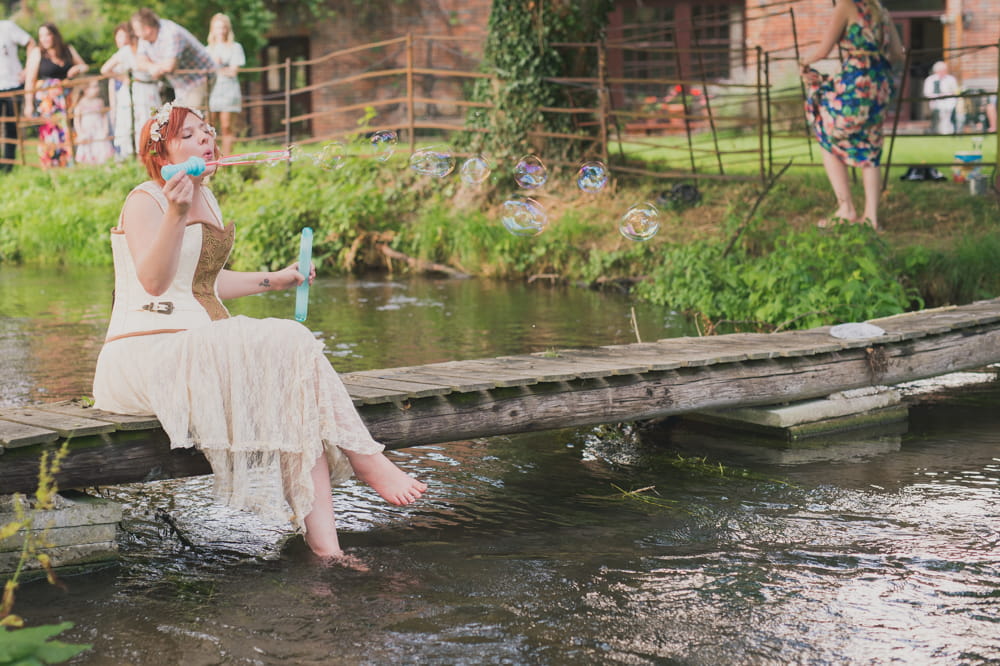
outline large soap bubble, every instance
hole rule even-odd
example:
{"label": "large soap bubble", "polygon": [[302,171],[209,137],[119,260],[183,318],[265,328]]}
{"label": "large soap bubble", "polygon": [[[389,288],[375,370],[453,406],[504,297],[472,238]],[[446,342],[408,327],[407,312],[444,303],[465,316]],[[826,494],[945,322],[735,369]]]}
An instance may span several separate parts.
{"label": "large soap bubble", "polygon": [[533,199],[525,197],[505,201],[502,207],[501,220],[507,230],[513,235],[523,237],[534,236],[544,231],[548,224],[547,214],[543,206]]}
{"label": "large soap bubble", "polygon": [[324,170],[329,171],[337,170],[343,167],[345,163],[346,146],[341,141],[334,141],[325,143],[313,158],[314,164]]}
{"label": "large soap bubble", "polygon": [[645,202],[631,206],[622,217],[619,224],[619,231],[626,238],[636,241],[647,241],[656,235],[660,226],[659,211],[653,204]]}
{"label": "large soap bubble", "polygon": [[492,169],[489,161],[481,155],[475,155],[465,160],[460,169],[460,174],[463,181],[469,184],[479,184],[487,180],[491,173]]}
{"label": "large soap bubble", "polygon": [[449,153],[440,151],[434,148],[429,148],[414,152],[411,156],[409,162],[411,169],[421,174],[442,178],[453,172],[455,165],[455,158]]}
{"label": "large soap bubble", "polygon": [[580,190],[589,193],[596,193],[602,191],[609,180],[608,168],[602,161],[589,161],[582,164],[577,173],[577,184]]}
{"label": "large soap bubble", "polygon": [[397,142],[397,133],[391,130],[380,130],[371,135],[370,140],[375,152],[375,157],[381,161],[387,161],[394,153]]}
{"label": "large soap bubble", "polygon": [[541,187],[546,183],[548,174],[545,166],[537,156],[529,155],[521,158],[514,169],[514,174],[515,180],[519,186],[525,189],[535,189]]}

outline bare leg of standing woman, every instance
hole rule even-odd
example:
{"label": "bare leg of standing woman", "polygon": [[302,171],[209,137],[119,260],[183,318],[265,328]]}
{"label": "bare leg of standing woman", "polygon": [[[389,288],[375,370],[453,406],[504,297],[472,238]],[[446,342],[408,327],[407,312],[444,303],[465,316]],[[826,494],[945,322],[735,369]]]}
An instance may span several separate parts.
{"label": "bare leg of standing woman", "polygon": [[868,224],[877,230],[879,228],[877,212],[881,191],[881,186],[880,167],[876,166],[862,167],[862,177],[865,196],[864,223]]}
{"label": "bare leg of standing woman", "polygon": [[856,212],[851,195],[847,166],[838,158],[828,151],[822,149],[822,159],[829,180],[837,200],[838,207],[832,219],[819,222],[821,227],[843,221],[852,223],[856,221]]}

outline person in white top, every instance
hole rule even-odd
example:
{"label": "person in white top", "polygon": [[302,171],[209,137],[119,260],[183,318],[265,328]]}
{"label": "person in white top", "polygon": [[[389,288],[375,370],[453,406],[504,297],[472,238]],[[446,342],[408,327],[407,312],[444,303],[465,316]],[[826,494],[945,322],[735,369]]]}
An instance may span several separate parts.
{"label": "person in white top", "polygon": [[928,99],[932,115],[932,132],[939,134],[952,134],[960,130],[964,122],[964,113],[960,113],[959,97],[954,97],[960,93],[958,81],[953,75],[949,73],[947,64],[941,60],[934,64],[931,75],[925,79],[923,89],[924,97]]}
{"label": "person in white top", "polygon": [[211,164],[200,177],[181,172],[164,181],[162,167],[195,158],[211,161],[219,157],[214,130],[195,109],[167,103],[141,129],[139,157],[151,178],[128,194],[111,240],[115,271],[115,296],[107,336],[96,365],[94,384],[95,407],[120,413],[155,414],[174,448],[198,447],[214,469],[216,495],[232,506],[255,510],[263,516],[291,520],[315,555],[354,566],[339,544],[330,487],[353,473],[393,505],[408,505],[421,497],[428,487],[392,463],[367,429],[343,383],[324,354],[323,345],[308,328],[291,319],[231,316],[222,300],[294,287],[315,276],[315,266],[299,267],[297,262],[277,271],[244,272],[225,269],[235,234],[233,223],[225,224],[219,204],[203,180],[217,168]]}
{"label": "person in white top", "polygon": [[121,159],[132,154],[134,144],[138,150],[138,134],[143,125],[161,104],[159,84],[151,79],[149,74],[137,68],[138,39],[133,30],[130,22],[123,22],[115,28],[114,38],[119,50],[102,65],[101,70],[102,75],[116,75],[109,88],[114,130],[114,144]]}
{"label": "person in white top", "polygon": [[17,91],[23,90],[24,72],[18,48],[25,48],[28,52],[35,47],[35,40],[14,22],[9,20],[0,20],[0,120],[2,124],[3,158],[0,162],[0,172],[10,171],[16,156],[18,104],[21,95]]}
{"label": "person in white top", "polygon": [[239,68],[246,64],[245,54],[241,45],[235,41],[231,21],[227,15],[219,13],[214,15],[210,22],[210,31],[208,37],[208,50],[217,66],[216,77],[209,99],[209,111],[217,117],[221,135],[221,148],[224,155],[231,154],[234,140],[233,117],[242,111],[241,100],[242,96],[237,76]]}

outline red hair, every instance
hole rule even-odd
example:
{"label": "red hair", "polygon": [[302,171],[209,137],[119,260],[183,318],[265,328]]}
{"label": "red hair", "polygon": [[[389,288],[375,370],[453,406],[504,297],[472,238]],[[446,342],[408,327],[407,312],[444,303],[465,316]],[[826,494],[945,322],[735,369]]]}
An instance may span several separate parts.
{"label": "red hair", "polygon": [[[161,175],[162,167],[171,163],[166,156],[167,143],[180,135],[184,123],[188,114],[198,115],[192,109],[181,106],[173,106],[170,112],[167,122],[160,126],[159,133],[161,138],[157,141],[150,136],[155,117],[148,119],[142,128],[139,137],[139,157],[151,179],[163,186],[165,182]],[[215,145],[215,158],[219,159],[221,155],[220,147]]]}

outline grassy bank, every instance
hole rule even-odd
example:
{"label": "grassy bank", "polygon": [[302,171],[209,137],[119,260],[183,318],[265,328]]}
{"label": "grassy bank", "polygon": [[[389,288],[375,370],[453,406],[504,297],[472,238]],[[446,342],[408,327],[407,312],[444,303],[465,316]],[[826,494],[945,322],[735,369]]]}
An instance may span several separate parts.
{"label": "grassy bank", "polygon": [[[821,171],[800,169],[783,174],[750,218],[749,211],[762,190],[759,183],[700,182],[698,203],[673,205],[669,183],[616,178],[598,195],[585,195],[576,188],[572,171],[551,170],[546,188],[533,195],[548,210],[549,228],[537,237],[511,236],[500,223],[500,206],[512,193],[505,170],[496,169],[491,187],[469,186],[453,175],[443,179],[420,176],[407,168],[405,155],[385,161],[349,159],[343,168],[326,171],[303,159],[292,165],[289,179],[285,168],[241,167],[221,171],[212,181],[227,218],[237,223],[238,243],[231,264],[238,269],[274,268],[294,261],[300,228],[311,225],[316,232],[315,257],[322,273],[379,269],[408,270],[407,263],[387,258],[384,246],[414,258],[440,263],[470,274],[518,279],[541,273],[589,283],[640,283],[637,295],[677,309],[701,313],[712,320],[745,320],[760,328],[813,325],[839,320],[859,320],[915,307],[964,302],[1000,294],[1000,235],[995,198],[970,195],[966,186],[949,182],[905,182],[890,179],[884,201],[881,234],[856,226],[820,231],[814,223],[833,209],[832,195]],[[111,264],[106,231],[115,224],[125,193],[145,176],[134,163],[45,172],[20,168],[5,177],[0,194],[0,262]],[[629,206],[646,200],[658,203],[662,210],[660,232],[649,242],[628,241],[617,232],[618,219]]]}

